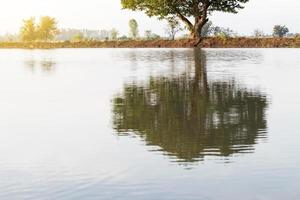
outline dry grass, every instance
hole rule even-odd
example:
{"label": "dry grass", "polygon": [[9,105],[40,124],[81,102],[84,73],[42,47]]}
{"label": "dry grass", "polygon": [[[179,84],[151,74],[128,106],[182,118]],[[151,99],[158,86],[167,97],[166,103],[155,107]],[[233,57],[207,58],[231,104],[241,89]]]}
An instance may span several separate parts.
{"label": "dry grass", "polygon": [[[194,47],[195,40],[189,39],[184,39],[180,40],[152,40],[144,41],[146,40],[128,41],[95,41],[73,42],[4,42],[0,43],[0,48],[11,48],[34,49],[41,49],[64,48],[189,48]],[[238,38],[204,38],[200,46],[206,48],[300,48],[300,37],[290,38],[250,38],[240,37]]]}

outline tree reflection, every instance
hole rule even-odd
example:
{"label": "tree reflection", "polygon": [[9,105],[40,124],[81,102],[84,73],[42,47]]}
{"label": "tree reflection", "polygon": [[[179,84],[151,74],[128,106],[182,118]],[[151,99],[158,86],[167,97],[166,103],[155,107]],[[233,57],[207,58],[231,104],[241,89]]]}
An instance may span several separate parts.
{"label": "tree reflection", "polygon": [[48,72],[52,72],[54,70],[54,66],[57,64],[52,60],[50,59],[43,59],[41,62],[41,66],[43,71]]}
{"label": "tree reflection", "polygon": [[120,135],[136,134],[145,140],[147,145],[158,146],[166,153],[172,155],[185,162],[192,162],[207,155],[222,156],[229,156],[236,153],[250,153],[254,151],[254,146],[259,138],[264,138],[267,126],[265,116],[265,111],[267,107],[267,101],[266,96],[257,91],[239,87],[234,81],[214,81],[208,82],[205,64],[205,54],[198,49],[194,49],[195,69],[194,73],[184,73],[179,76],[165,77],[150,77],[147,85],[126,84],[122,95],[114,97],[114,127]]}
{"label": "tree reflection", "polygon": [[51,59],[45,58],[39,61],[33,58],[29,59],[31,60],[26,60],[24,61],[24,65],[33,72],[37,70],[41,70],[43,72],[49,73],[54,71],[55,69],[56,62]]}

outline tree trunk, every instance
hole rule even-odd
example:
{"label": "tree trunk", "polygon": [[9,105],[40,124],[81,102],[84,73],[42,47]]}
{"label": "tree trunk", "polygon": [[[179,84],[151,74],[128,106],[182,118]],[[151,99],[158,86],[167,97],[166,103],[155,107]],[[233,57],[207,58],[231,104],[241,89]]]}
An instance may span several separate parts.
{"label": "tree trunk", "polygon": [[200,8],[199,13],[196,17],[195,15],[195,20],[194,31],[196,35],[196,39],[197,39],[195,46],[198,46],[202,41],[202,32],[203,26],[209,21],[208,17],[207,19],[208,9],[211,4],[212,3],[207,3],[203,5],[203,9],[201,9]]}
{"label": "tree trunk", "polygon": [[208,9],[211,4],[211,2],[207,2],[203,4],[203,8],[201,9],[197,7],[199,6],[195,4],[195,9],[199,11],[195,15],[195,22],[193,25],[189,20],[189,19],[184,16],[180,11],[176,10],[175,11],[177,16],[186,26],[189,31],[192,38],[197,40],[194,46],[198,46],[201,43],[202,39],[201,34],[203,26],[209,21],[207,17],[208,11]]}
{"label": "tree trunk", "polygon": [[203,19],[205,18],[199,18],[201,19],[197,19],[194,26],[194,36],[195,34],[194,38],[196,39],[196,42],[194,46],[196,47],[197,46],[201,43],[203,38],[202,37],[202,31],[203,27],[208,21],[208,19],[207,18]]}

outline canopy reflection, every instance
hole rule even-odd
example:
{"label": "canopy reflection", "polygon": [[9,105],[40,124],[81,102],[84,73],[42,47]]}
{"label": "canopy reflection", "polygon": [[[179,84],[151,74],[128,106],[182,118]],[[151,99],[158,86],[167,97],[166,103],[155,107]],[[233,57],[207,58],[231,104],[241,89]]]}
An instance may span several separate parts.
{"label": "canopy reflection", "polygon": [[253,153],[260,138],[266,138],[267,123],[266,120],[266,110],[268,106],[268,102],[266,96],[257,90],[244,88],[235,83],[234,79],[218,81],[208,81],[206,67],[206,53],[196,48],[193,52],[195,63],[195,67],[193,72],[184,72],[177,76],[167,76],[149,77],[147,84],[125,83],[122,94],[114,97],[113,104],[113,110],[114,114],[113,121],[114,127],[118,134],[127,136],[133,134],[139,136],[145,141],[147,145],[160,147],[166,154],[174,156],[180,161],[187,162],[193,162],[198,160],[207,156],[218,156],[226,157],[234,154],[249,153]]}

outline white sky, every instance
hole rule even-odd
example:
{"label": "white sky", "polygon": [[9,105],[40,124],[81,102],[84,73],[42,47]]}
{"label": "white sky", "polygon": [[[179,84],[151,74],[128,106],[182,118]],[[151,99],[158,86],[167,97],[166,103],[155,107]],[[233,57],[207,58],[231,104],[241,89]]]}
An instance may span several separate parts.
{"label": "white sky", "polygon": [[[105,29],[117,28],[123,34],[127,34],[128,30],[128,21],[131,17],[137,19],[140,27],[140,32],[144,34],[144,30],[149,29],[159,34],[164,34],[164,28],[165,22],[159,22],[154,18],[150,19],[142,13],[121,10],[120,0],[31,0],[3,0],[1,5],[0,20],[0,33],[11,32],[17,32],[22,23],[22,19],[32,16],[38,17],[42,15],[49,15],[57,18],[59,22],[59,27],[70,28]],[[251,34],[255,28],[263,29],[265,33],[270,33],[274,24],[284,24],[288,26],[291,32],[300,32],[300,0],[250,0],[245,9],[241,11],[236,15],[233,14],[215,13],[211,17],[213,24],[231,28],[241,34]]]}

